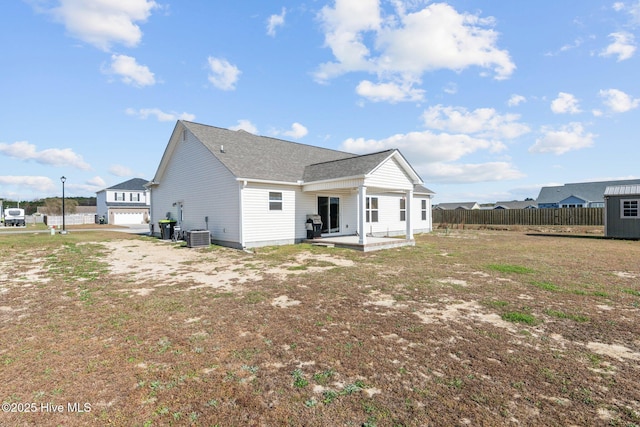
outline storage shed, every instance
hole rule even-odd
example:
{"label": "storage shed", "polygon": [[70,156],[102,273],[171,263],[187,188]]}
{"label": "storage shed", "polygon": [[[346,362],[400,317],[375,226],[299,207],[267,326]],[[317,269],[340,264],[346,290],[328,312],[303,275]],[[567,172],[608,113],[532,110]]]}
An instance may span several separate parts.
{"label": "storage shed", "polygon": [[632,239],[640,239],[640,185],[621,185],[619,186],[608,186],[605,190],[604,196],[605,202],[605,237]]}

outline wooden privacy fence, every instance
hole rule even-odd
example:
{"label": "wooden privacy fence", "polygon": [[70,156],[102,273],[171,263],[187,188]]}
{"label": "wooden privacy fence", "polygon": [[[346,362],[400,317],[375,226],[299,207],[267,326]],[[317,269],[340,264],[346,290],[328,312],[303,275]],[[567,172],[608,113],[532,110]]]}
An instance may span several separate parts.
{"label": "wooden privacy fence", "polygon": [[433,209],[433,223],[448,224],[513,225],[525,225],[600,226],[604,225],[604,208],[559,208],[557,209],[503,209],[481,210],[466,210],[462,209],[450,210]]}

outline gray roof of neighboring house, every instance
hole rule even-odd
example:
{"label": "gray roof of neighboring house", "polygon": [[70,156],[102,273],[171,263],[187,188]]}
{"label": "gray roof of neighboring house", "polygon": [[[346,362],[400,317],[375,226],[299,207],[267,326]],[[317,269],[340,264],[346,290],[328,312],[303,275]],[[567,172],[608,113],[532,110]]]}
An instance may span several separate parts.
{"label": "gray roof of neighboring house", "polygon": [[566,184],[562,186],[542,187],[537,200],[538,205],[543,204],[550,204],[559,202],[573,196],[578,197],[588,202],[600,202],[604,201],[604,193],[607,186],[612,186],[636,184],[640,184],[640,178],[633,180],[621,180],[596,182],[574,183]]}
{"label": "gray roof of neighboring house", "polygon": [[640,195],[640,185],[621,185],[617,186],[607,186],[604,195],[607,196],[617,196],[636,195]]}
{"label": "gray roof of neighboring house", "polygon": [[512,209],[516,209],[537,208],[538,206],[537,201],[533,200],[533,201],[530,200],[526,201],[499,201],[495,203],[493,209],[499,208]]}
{"label": "gray roof of neighboring house", "polygon": [[[268,137],[254,135],[242,130],[236,131],[184,121],[180,121],[189,131],[193,133],[232,174],[239,178],[256,179],[270,181],[297,182],[302,180],[306,182],[327,180],[367,174],[397,150],[388,150],[376,153],[360,155]],[[416,191],[426,194],[433,194],[432,191],[422,186],[416,186]]]}
{"label": "gray roof of neighboring house", "polygon": [[100,191],[111,190],[115,190],[136,191],[145,191],[146,189],[145,185],[149,182],[148,180],[139,178],[134,178],[115,185]]}
{"label": "gray roof of neighboring house", "polygon": [[464,209],[468,210],[473,209],[478,207],[477,202],[459,202],[455,203],[439,203],[435,208],[449,210],[460,209]]}

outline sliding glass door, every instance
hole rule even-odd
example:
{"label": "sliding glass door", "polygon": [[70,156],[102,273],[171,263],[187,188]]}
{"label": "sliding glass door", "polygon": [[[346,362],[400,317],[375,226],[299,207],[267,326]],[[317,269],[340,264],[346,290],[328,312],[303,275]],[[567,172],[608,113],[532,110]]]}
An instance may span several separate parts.
{"label": "sliding glass door", "polygon": [[317,202],[318,214],[320,215],[322,222],[322,227],[321,232],[324,234],[340,233],[340,199],[337,197],[332,197],[318,196]]}

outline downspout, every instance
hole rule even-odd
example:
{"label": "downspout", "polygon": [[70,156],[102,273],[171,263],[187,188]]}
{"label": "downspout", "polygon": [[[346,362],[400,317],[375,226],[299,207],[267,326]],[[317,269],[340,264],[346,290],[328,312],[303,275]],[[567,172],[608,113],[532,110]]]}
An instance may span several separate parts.
{"label": "downspout", "polygon": [[239,183],[239,242],[243,251],[246,247],[245,243],[244,230],[244,226],[243,203],[243,190],[247,185],[247,181],[245,180]]}

